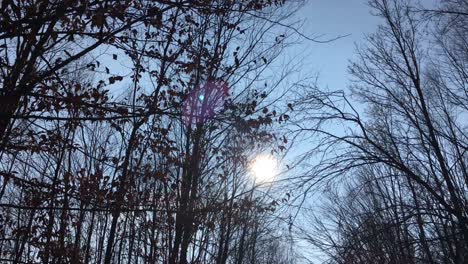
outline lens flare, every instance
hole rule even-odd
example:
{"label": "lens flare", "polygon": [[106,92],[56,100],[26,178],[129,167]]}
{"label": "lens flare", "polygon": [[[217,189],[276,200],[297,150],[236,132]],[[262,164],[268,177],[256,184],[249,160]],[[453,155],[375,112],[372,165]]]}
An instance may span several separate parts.
{"label": "lens flare", "polygon": [[221,111],[223,110],[225,101],[229,94],[229,88],[227,83],[223,81],[209,81],[190,92],[183,103],[182,116],[184,123],[187,125],[203,123],[212,118]]}

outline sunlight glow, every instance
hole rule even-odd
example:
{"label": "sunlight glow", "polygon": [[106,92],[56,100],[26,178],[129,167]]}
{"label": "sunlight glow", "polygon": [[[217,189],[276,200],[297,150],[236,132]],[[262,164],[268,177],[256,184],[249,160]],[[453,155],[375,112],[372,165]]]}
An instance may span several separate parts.
{"label": "sunlight glow", "polygon": [[274,181],[277,174],[278,167],[278,163],[276,159],[274,157],[267,155],[261,155],[257,157],[253,160],[253,161],[250,169],[253,175],[255,182],[261,184],[266,183],[270,183]]}

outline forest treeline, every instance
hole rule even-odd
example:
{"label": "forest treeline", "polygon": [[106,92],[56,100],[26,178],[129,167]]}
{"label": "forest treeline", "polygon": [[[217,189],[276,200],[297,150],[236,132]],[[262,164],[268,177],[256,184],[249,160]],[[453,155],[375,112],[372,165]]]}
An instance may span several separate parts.
{"label": "forest treeline", "polygon": [[[301,33],[291,18],[304,3],[299,0],[60,0],[2,0],[0,11],[0,263],[123,263],[306,263],[318,261],[297,250],[319,250],[325,263],[465,263],[468,258],[468,4],[465,0],[442,0],[434,6],[407,0],[370,0],[369,5],[382,24],[357,49],[357,59],[348,67],[353,78],[350,91],[332,91],[318,87],[310,79],[292,80],[298,63],[283,60],[298,40],[315,41]],[[250,177],[249,167],[256,154],[265,153],[281,157],[298,146],[308,149],[293,166],[283,166],[301,176],[288,178],[288,171],[278,183],[262,185]],[[310,193],[319,194],[320,209],[309,211],[299,201]],[[299,219],[307,219],[308,225],[299,225]]]}
{"label": "forest treeline", "polygon": [[0,2],[0,65],[1,69],[0,114],[0,263],[246,263],[250,262],[289,263],[288,258],[269,217],[275,209],[276,200],[254,194],[252,182],[245,176],[251,153],[268,143],[273,152],[283,143],[263,128],[272,123],[287,119],[286,113],[272,112],[263,106],[266,98],[282,79],[280,74],[266,82],[262,74],[287,45],[278,25],[293,11],[280,0],[213,1],[115,0],[24,0]]}
{"label": "forest treeline", "polygon": [[[313,87],[300,103],[302,111],[301,119],[307,119],[309,124],[300,128],[316,135],[321,144],[309,154],[324,153],[324,159],[309,172],[317,178],[313,181],[326,181],[327,199],[321,206],[320,212],[308,213],[313,231],[302,237],[327,254],[329,263],[467,263],[468,257],[468,2],[464,0],[435,1],[435,6],[428,6],[427,1],[372,0],[370,4],[373,14],[381,18],[381,24],[375,33],[369,35],[364,43],[357,48],[357,58],[349,65],[349,71],[352,76],[351,91],[348,95],[338,92],[327,92]],[[338,132],[327,127],[330,123],[341,128]]]}

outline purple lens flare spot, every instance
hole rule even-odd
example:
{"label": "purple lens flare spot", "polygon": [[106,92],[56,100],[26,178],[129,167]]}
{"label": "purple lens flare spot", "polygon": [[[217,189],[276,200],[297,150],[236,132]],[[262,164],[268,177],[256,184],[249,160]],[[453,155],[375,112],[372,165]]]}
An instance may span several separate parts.
{"label": "purple lens flare spot", "polygon": [[212,118],[224,107],[224,99],[228,96],[229,92],[228,84],[224,81],[209,81],[189,93],[183,104],[182,114],[183,122],[187,125],[203,123]]}

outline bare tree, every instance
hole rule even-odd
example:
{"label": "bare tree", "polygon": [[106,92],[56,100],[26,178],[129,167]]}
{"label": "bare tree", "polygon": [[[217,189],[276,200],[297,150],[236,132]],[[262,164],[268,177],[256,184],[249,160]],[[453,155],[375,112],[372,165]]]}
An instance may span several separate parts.
{"label": "bare tree", "polygon": [[[299,130],[313,132],[322,144],[314,149],[314,153],[323,151],[323,160],[310,171],[309,183],[326,182],[331,189],[337,176],[349,183],[347,191],[332,196],[328,217],[319,219],[318,229],[322,231],[322,236],[309,239],[329,252],[333,263],[464,263],[467,258],[468,225],[467,194],[468,186],[467,169],[466,84],[466,18],[465,13],[468,6],[465,1],[445,1],[439,11],[435,12],[410,5],[407,1],[374,0],[369,2],[375,13],[385,21],[378,31],[368,37],[366,47],[358,48],[359,59],[350,66],[350,72],[354,76],[352,91],[358,102],[354,103],[341,92],[326,92],[311,88],[305,97],[294,106],[305,114],[300,116],[309,125],[299,124]],[[326,125],[344,127],[342,134],[327,130]],[[327,230],[327,218],[338,231]]]}
{"label": "bare tree", "polygon": [[[2,1],[0,59],[2,74],[0,101],[0,178],[0,259],[15,263],[236,263],[286,261],[279,253],[267,250],[270,245],[280,249],[282,240],[270,232],[275,218],[271,216],[276,204],[271,197],[258,197],[247,177],[248,156],[268,143],[277,148],[277,140],[269,129],[284,114],[272,110],[267,100],[275,100],[273,92],[284,79],[285,74],[278,74],[265,83],[264,73],[288,45],[284,21],[294,12],[282,1],[224,1]],[[113,64],[123,62],[130,69],[124,75]]]}

